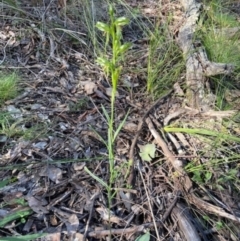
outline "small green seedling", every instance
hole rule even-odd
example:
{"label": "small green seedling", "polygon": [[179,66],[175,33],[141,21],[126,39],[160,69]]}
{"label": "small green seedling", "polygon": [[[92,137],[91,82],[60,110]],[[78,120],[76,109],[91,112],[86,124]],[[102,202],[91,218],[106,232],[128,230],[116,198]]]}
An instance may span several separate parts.
{"label": "small green seedling", "polygon": [[140,146],[140,157],[141,157],[143,161],[151,161],[153,157],[154,158],[155,156],[156,148],[154,144],[147,144],[143,146]]}

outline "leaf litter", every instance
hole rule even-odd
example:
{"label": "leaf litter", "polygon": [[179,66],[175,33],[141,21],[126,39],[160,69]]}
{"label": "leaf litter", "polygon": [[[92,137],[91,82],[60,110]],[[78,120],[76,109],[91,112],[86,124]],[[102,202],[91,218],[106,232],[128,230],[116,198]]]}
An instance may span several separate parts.
{"label": "leaf litter", "polygon": [[[55,30],[47,34],[37,25],[24,20],[20,23],[15,20],[12,10],[4,5],[5,15],[14,19],[1,22],[0,43],[3,50],[0,55],[5,68],[19,71],[22,81],[20,85],[21,95],[4,103],[2,110],[12,116],[6,128],[13,126],[21,131],[14,134],[8,132],[1,134],[0,179],[4,184],[0,189],[1,210],[0,237],[24,235],[31,233],[48,233],[37,240],[107,240],[110,234],[114,240],[149,240],[149,231],[154,239],[158,236],[163,240],[204,240],[227,240],[230,234],[232,240],[237,240],[239,220],[239,194],[233,189],[229,191],[224,186],[224,177],[231,167],[224,163],[220,166],[221,170],[216,178],[223,181],[219,183],[223,190],[204,182],[211,176],[190,172],[200,184],[200,190],[195,190],[193,195],[183,188],[192,186],[187,184],[182,187],[179,183],[190,183],[186,177],[181,175],[183,163],[195,159],[201,163],[208,163],[211,158],[211,145],[191,135],[168,135],[159,144],[154,126],[158,129],[170,124],[183,123],[193,128],[205,118],[201,114],[181,107],[184,100],[183,91],[179,84],[176,91],[161,99],[158,104],[151,109],[151,100],[142,91],[146,77],[144,72],[134,73],[134,67],[145,70],[148,55],[146,42],[140,29],[134,24],[125,29],[124,35],[126,39],[134,44],[133,52],[126,58],[126,72],[119,88],[116,103],[116,123],[121,122],[130,108],[130,113],[122,130],[117,138],[115,162],[118,178],[114,186],[115,193],[113,205],[109,210],[106,189],[85,172],[84,167],[87,167],[107,184],[109,176],[107,149],[102,140],[107,141],[107,125],[101,106],[110,111],[110,85],[86,48],[85,29],[81,26],[77,26],[75,20],[54,13],[58,12],[56,3],[41,4],[37,1],[22,1],[19,7],[28,18],[35,21],[45,16],[48,28],[55,21],[63,28],[67,25],[71,31],[80,31],[82,40],[76,47],[68,36]],[[128,167],[130,147],[137,132],[138,144],[135,148],[134,178],[136,185],[126,187],[125,175]],[[170,27],[172,32],[177,32],[183,19],[180,3],[163,1],[163,11],[174,10],[175,14]],[[129,5],[138,6],[149,17],[157,19],[156,10],[150,2],[140,1],[132,1]],[[209,228],[204,225],[203,215],[216,222],[221,216],[231,230],[232,234],[223,226],[213,224]],[[149,109],[148,118],[139,129],[140,121]],[[226,149],[216,151],[216,157],[225,156]],[[239,154],[239,146],[235,144],[230,149]],[[18,24],[27,29],[25,33],[18,30]],[[65,7],[64,1],[58,1],[58,6]],[[120,15],[124,9],[120,6],[118,10]],[[201,197],[202,202],[197,203],[197,196]],[[210,150],[204,154],[200,151],[204,149]],[[191,225],[187,231],[186,227],[189,221]],[[160,14],[160,19],[164,22],[164,16]],[[171,157],[172,166],[167,160]],[[139,60],[132,57],[140,55]],[[220,117],[212,117],[214,121]],[[211,128],[219,129],[217,125]],[[97,17],[103,18],[104,14]]]}

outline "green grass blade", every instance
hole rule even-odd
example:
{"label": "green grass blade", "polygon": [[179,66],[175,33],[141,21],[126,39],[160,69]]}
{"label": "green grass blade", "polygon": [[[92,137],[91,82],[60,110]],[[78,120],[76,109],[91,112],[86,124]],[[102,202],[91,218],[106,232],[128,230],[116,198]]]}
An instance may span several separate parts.
{"label": "green grass blade", "polygon": [[21,236],[15,237],[4,237],[4,238],[2,237],[1,236],[0,241],[28,241],[42,237],[48,235],[46,234],[42,233],[44,234],[33,234]]}
{"label": "green grass blade", "polygon": [[94,132],[98,137],[104,144],[106,146],[108,146],[107,143],[97,131],[92,127],[91,126],[91,130],[94,131]]}
{"label": "green grass blade", "polygon": [[14,212],[9,214],[0,221],[0,227],[3,227],[8,223],[12,221],[17,219],[22,218],[29,215],[33,212],[30,208],[25,208],[25,209],[17,211]]}
{"label": "green grass blade", "polygon": [[84,169],[88,174],[102,185],[107,189],[109,188],[107,184],[108,183],[106,183],[101,179],[94,174],[86,167],[84,167]]}
{"label": "green grass blade", "polygon": [[232,141],[239,142],[240,144],[240,138],[232,135],[221,133],[204,129],[194,129],[182,128],[168,127],[164,127],[164,130],[167,132],[180,132],[188,134],[195,134],[211,136],[216,137],[223,139],[227,141]]}
{"label": "green grass blade", "polygon": [[78,32],[66,29],[60,28],[55,28],[52,30],[56,30],[64,32],[81,43],[87,46],[87,43],[83,40],[84,39],[79,37],[79,36],[83,36],[86,34]]}
{"label": "green grass blade", "polygon": [[118,135],[120,131],[125,123],[129,113],[129,111],[128,111],[122,122],[120,124],[114,134],[113,141],[114,142]]}
{"label": "green grass blade", "polygon": [[104,106],[102,104],[102,110],[103,108],[104,115],[106,118],[108,123],[110,123],[110,117],[106,110]]}

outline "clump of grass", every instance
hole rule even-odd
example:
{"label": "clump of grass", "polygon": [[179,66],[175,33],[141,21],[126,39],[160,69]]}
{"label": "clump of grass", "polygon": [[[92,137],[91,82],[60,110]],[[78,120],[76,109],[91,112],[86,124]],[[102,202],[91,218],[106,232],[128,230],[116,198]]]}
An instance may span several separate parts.
{"label": "clump of grass", "polygon": [[180,51],[173,39],[174,38],[170,39],[168,30],[166,26],[161,27],[157,25],[154,30],[150,35],[149,56],[148,54],[147,81],[147,91],[157,96],[164,94],[164,92],[168,91],[171,86],[177,81],[184,67],[184,62]]}
{"label": "clump of grass", "polygon": [[84,43],[86,51],[91,55],[93,54],[95,58],[101,51],[102,45],[103,44],[101,32],[96,30],[96,23],[99,21],[105,21],[107,16],[107,12],[108,0],[100,0],[96,1],[92,0],[76,0],[68,3],[66,9],[66,15],[76,22],[81,23],[81,28],[84,34],[84,41],[83,36],[77,37],[77,33],[73,33],[73,31],[68,31],[61,29],[65,32],[69,34],[78,41],[78,46],[80,42]]}
{"label": "clump of grass", "polygon": [[226,90],[229,94],[229,90],[239,88],[240,62],[240,57],[239,53],[240,49],[240,39],[239,41],[240,33],[238,30],[235,34],[230,34],[234,32],[234,28],[239,27],[239,23],[237,19],[228,9],[223,7],[226,2],[213,0],[206,4],[206,9],[205,14],[200,21],[199,29],[198,34],[202,40],[204,46],[207,52],[209,59],[214,62],[224,63],[229,64],[233,64],[235,68],[233,73],[229,76],[215,76],[210,78],[212,86],[215,91],[217,98],[216,107],[222,109],[229,109],[229,105],[224,101]]}
{"label": "clump of grass", "polygon": [[13,119],[10,114],[6,112],[2,112],[1,114],[0,112],[0,133],[1,135],[5,135],[6,137],[21,136],[24,134],[23,130],[18,128],[18,126],[20,122]]}
{"label": "clump of grass", "polygon": [[15,73],[7,74],[3,72],[0,72],[0,107],[4,102],[5,101],[16,97],[18,93],[18,85],[19,78],[17,74]]}
{"label": "clump of grass", "polygon": [[7,112],[1,112],[0,115],[0,135],[4,136],[7,138],[21,138],[25,140],[33,140],[37,137],[42,137],[46,135],[47,131],[47,124],[45,123],[35,123],[32,127],[28,128],[23,128],[23,124],[27,122],[27,120],[22,118],[18,118],[18,119],[12,117],[12,114],[11,114]]}
{"label": "clump of grass", "polygon": [[239,27],[239,23],[234,15],[230,14],[227,10],[222,7],[221,1],[211,1],[207,9],[204,23],[200,26],[201,28],[203,40],[204,45],[208,53],[208,56],[212,61],[226,63],[232,63],[239,67],[240,61],[240,57],[238,53],[240,49],[239,46],[239,40],[240,32],[237,33],[232,36],[228,34],[233,27]]}

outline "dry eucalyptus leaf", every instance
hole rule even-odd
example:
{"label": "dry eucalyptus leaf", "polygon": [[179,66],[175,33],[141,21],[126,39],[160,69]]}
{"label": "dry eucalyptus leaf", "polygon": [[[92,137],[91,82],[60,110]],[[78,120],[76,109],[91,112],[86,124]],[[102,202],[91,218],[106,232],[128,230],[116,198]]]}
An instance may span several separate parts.
{"label": "dry eucalyptus leaf", "polygon": [[79,224],[79,220],[76,214],[71,214],[54,207],[50,209],[53,211],[54,211],[55,215],[66,225],[67,229],[69,235],[71,235],[75,234],[78,228]]}
{"label": "dry eucalyptus leaf", "polygon": [[44,150],[48,143],[44,141],[41,141],[37,143],[33,143],[33,147],[39,149],[40,150]]}
{"label": "dry eucalyptus leaf", "polygon": [[7,106],[7,111],[12,114],[10,115],[14,118],[18,119],[22,117],[21,110],[16,108],[16,107],[12,105],[8,105],[10,106]]}
{"label": "dry eucalyptus leaf", "polygon": [[75,214],[71,214],[68,219],[65,223],[67,227],[68,233],[71,234],[76,233],[77,230],[79,225],[79,221],[77,215]]}
{"label": "dry eucalyptus leaf", "polygon": [[54,167],[44,167],[41,171],[39,175],[42,176],[46,176],[52,181],[56,183],[59,183],[60,182],[59,179],[62,179],[62,170],[60,168]]}
{"label": "dry eucalyptus leaf", "polygon": [[131,202],[131,198],[130,200],[129,195],[125,194],[124,192],[120,190],[120,193],[119,191],[120,196],[122,199],[124,204],[128,211],[132,210],[131,209],[132,203]]}
{"label": "dry eucalyptus leaf", "polygon": [[41,241],[61,241],[61,234],[59,231],[58,233],[54,233],[48,234],[42,238],[41,237]]}
{"label": "dry eucalyptus leaf", "polygon": [[81,81],[81,83],[84,88],[84,89],[88,95],[90,95],[94,93],[97,89],[97,86],[94,82],[90,81]]}
{"label": "dry eucalyptus leaf", "polygon": [[75,164],[74,162],[72,166],[74,170],[75,171],[79,171],[83,170],[83,169],[86,164],[85,162],[75,162]]}
{"label": "dry eucalyptus leaf", "polygon": [[0,39],[5,40],[7,39],[7,37],[2,30],[1,32],[0,30]]}
{"label": "dry eucalyptus leaf", "polygon": [[[115,215],[112,211],[108,212],[110,211],[106,208],[102,207],[98,207],[97,209],[96,207],[96,211],[100,214],[102,219],[105,221],[110,221],[111,223],[115,223],[120,224],[123,220]],[[110,213],[110,218],[109,216]]]}
{"label": "dry eucalyptus leaf", "polygon": [[2,134],[0,134],[0,143],[5,143],[7,141],[8,137],[6,135]]}
{"label": "dry eucalyptus leaf", "polygon": [[[109,96],[113,95],[112,94],[112,88],[111,87],[104,89],[106,90],[106,94]],[[119,97],[119,94],[117,90],[116,93],[116,97]]]}
{"label": "dry eucalyptus leaf", "polygon": [[45,230],[44,229],[44,233],[48,234],[47,235],[40,238],[39,240],[44,241],[61,241],[61,233],[62,225],[57,226],[59,227],[50,227]]}
{"label": "dry eucalyptus leaf", "polygon": [[[74,240],[75,241],[83,241],[84,239],[84,235],[80,233],[76,233]],[[85,239],[85,241],[88,241],[88,239]]]}
{"label": "dry eucalyptus leaf", "polygon": [[47,214],[49,212],[46,207],[46,206],[48,203],[45,198],[39,197],[27,196],[26,198],[28,202],[29,207],[35,212],[38,214]]}
{"label": "dry eucalyptus leaf", "polygon": [[132,122],[126,122],[123,127],[124,130],[131,132],[136,132],[137,131],[138,125]]}

